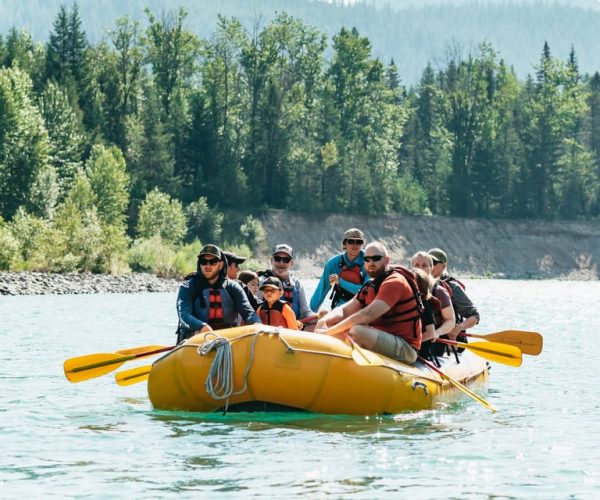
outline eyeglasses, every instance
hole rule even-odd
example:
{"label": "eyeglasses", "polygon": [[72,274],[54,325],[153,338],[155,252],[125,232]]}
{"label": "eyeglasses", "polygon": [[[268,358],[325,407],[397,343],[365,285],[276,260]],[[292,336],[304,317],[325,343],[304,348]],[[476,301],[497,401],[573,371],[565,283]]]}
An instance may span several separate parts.
{"label": "eyeglasses", "polygon": [[374,261],[372,262],[377,262],[381,261],[384,257],[383,255],[374,255],[372,256],[365,256],[364,259],[365,262],[369,262]]}
{"label": "eyeglasses", "polygon": [[276,262],[290,263],[292,259],[291,257],[285,257],[277,256],[273,256],[273,260]]}
{"label": "eyeglasses", "polygon": [[365,242],[361,239],[345,239],[346,243],[352,245],[361,245]]}
{"label": "eyeglasses", "polygon": [[434,266],[442,263],[442,262],[438,260],[432,259],[433,264]]}
{"label": "eyeglasses", "polygon": [[200,259],[199,261],[200,265],[204,266],[209,265],[213,265],[211,266],[217,265],[220,261],[220,259],[216,258],[212,258],[214,259]]}

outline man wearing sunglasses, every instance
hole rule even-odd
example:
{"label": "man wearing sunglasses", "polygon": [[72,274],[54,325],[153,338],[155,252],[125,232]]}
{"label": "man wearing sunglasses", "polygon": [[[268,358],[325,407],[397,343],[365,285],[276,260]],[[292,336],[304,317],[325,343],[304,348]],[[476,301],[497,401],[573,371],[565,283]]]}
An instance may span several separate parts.
{"label": "man wearing sunglasses", "polygon": [[177,331],[178,343],[196,334],[229,327],[236,326],[238,322],[238,314],[246,324],[252,324],[260,321],[241,286],[236,281],[227,278],[227,258],[218,246],[210,244],[203,247],[198,256],[197,271],[188,275],[180,287],[177,299],[177,308],[179,323]]}
{"label": "man wearing sunglasses", "polygon": [[371,280],[361,288],[357,295],[348,302],[334,309],[318,321],[316,332],[331,335],[348,334],[360,346],[409,364],[415,364],[422,337],[418,297],[414,276],[408,270],[400,271],[388,267],[389,259],[387,250],[382,243],[374,242],[366,245],[364,258],[366,270]]}
{"label": "man wearing sunglasses", "polygon": [[261,286],[265,279],[272,276],[279,278],[282,283],[283,289],[283,293],[282,300],[286,301],[292,308],[297,319],[303,319],[313,315],[308,303],[305,290],[301,281],[291,275],[290,270],[294,261],[294,252],[291,246],[287,244],[279,244],[274,247],[271,259],[271,269],[259,273]]}
{"label": "man wearing sunglasses", "polygon": [[310,308],[317,312],[331,289],[331,308],[349,301],[369,279],[364,266],[364,254],[363,247],[365,240],[363,232],[356,228],[351,228],[344,233],[342,243],[343,252],[332,257],[326,264],[318,285],[310,301]]}

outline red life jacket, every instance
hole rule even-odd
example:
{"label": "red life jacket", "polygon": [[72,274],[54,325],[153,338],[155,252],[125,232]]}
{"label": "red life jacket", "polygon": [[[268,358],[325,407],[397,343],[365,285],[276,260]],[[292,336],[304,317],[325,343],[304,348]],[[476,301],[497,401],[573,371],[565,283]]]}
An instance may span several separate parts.
{"label": "red life jacket", "polygon": [[362,284],[363,279],[364,275],[362,271],[361,266],[357,265],[350,267],[345,264],[343,257],[341,256],[339,266],[341,269],[339,276],[342,279],[347,281],[358,285]]}
{"label": "red life jacket", "polygon": [[[413,272],[408,269],[401,266],[395,266],[388,269],[382,276],[363,285],[357,295],[357,297],[363,308],[372,303],[376,296],[382,283],[393,273],[399,273],[407,280],[411,293],[410,297],[404,300],[400,300],[384,314],[372,322],[371,326],[401,337],[417,349],[420,347],[422,334],[420,316],[424,309],[420,293]],[[389,332],[388,329],[393,325],[395,332]]]}
{"label": "red life jacket", "polygon": [[263,324],[274,326],[288,327],[287,322],[282,312],[284,307],[289,305],[281,300],[275,302],[270,309],[268,302],[264,302],[258,309],[257,312]]}
{"label": "red life jacket", "polygon": [[222,328],[225,326],[224,319],[222,302],[221,295],[221,289],[216,289],[210,288],[209,291],[208,319],[208,324],[214,329]]}

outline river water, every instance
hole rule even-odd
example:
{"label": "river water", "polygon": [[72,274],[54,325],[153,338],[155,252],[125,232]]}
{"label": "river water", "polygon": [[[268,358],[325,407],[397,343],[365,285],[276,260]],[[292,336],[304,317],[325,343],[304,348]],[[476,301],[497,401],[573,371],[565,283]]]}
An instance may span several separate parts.
{"label": "river water", "polygon": [[220,498],[253,497],[278,498],[304,495],[310,498],[597,498],[600,493],[600,366],[595,355],[600,322],[597,312],[600,282],[467,280],[467,290],[482,313],[481,333],[512,329],[540,331],[544,336],[545,348],[539,357],[526,356],[519,369],[494,364],[488,389],[476,389],[499,410],[495,415],[470,399],[459,399],[434,410],[381,417],[358,417],[297,414],[191,414],[154,411],[147,398],[145,383],[122,388],[114,383],[112,374],[76,384],[67,382],[62,372],[63,360],[73,356],[153,344],[172,345],[175,313],[174,294],[47,296],[0,297],[0,498],[143,498],[194,497]]}

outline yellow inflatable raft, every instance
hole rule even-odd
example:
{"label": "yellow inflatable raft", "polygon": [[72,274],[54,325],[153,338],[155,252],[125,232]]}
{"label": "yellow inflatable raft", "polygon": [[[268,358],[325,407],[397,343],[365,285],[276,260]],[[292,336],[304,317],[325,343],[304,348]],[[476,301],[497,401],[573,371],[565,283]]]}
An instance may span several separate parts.
{"label": "yellow inflatable raft", "polygon": [[[282,407],[328,414],[350,414],[359,415],[392,414],[407,410],[431,409],[440,398],[456,390],[449,382],[420,362],[415,366],[410,366],[383,356],[372,354],[379,363],[360,362],[350,345],[341,340],[324,335],[296,331],[257,324],[196,335],[154,363],[148,379],[148,393],[153,406],[158,409],[210,412],[222,409],[227,405],[229,409],[244,408],[255,402],[255,408]],[[488,370],[485,361],[465,351],[460,356],[460,364],[455,363],[454,355],[443,359],[442,369],[446,374],[464,384],[487,382]]]}

